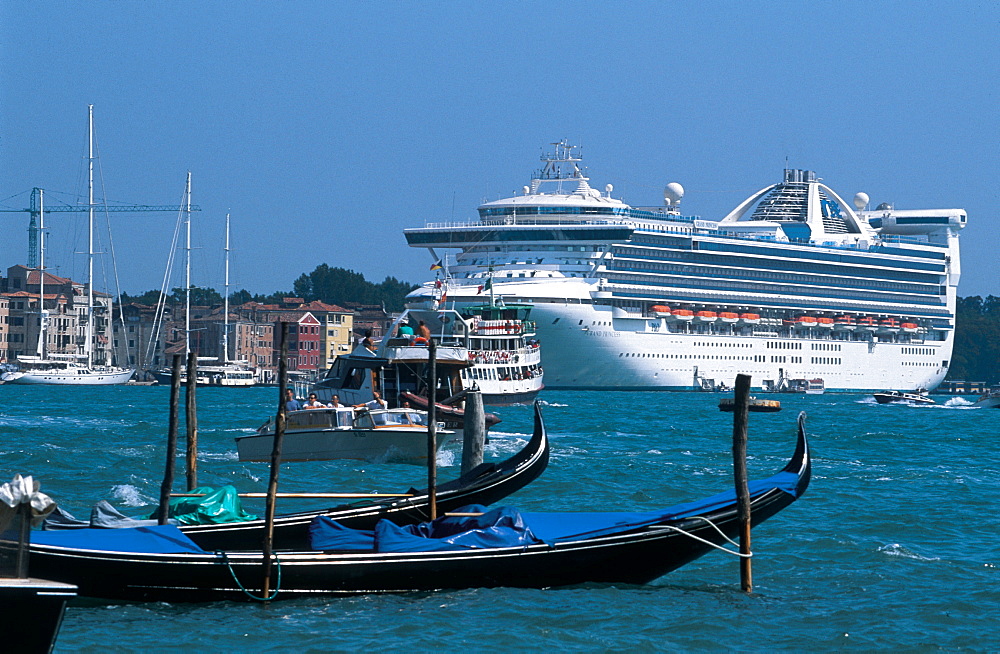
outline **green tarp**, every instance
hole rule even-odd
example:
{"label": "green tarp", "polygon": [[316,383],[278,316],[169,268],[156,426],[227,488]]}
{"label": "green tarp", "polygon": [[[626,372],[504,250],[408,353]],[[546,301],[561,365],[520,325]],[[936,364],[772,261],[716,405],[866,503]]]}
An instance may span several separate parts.
{"label": "green tarp", "polygon": [[258,516],[246,513],[242,510],[240,498],[235,487],[230,485],[216,489],[209,487],[199,487],[192,490],[191,494],[204,494],[204,497],[176,497],[171,499],[169,503],[169,517],[174,518],[182,524],[190,525],[207,524],[219,524],[255,520]]}

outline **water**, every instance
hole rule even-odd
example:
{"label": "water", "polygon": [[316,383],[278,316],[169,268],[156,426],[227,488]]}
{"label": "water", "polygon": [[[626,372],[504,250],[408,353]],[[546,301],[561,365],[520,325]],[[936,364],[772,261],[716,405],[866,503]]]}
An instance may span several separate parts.
{"label": "water", "polygon": [[[750,476],[760,478],[780,468],[793,450],[796,412],[806,410],[814,457],[814,479],[806,496],[754,531],[754,594],[740,593],[736,558],[715,552],[647,586],[599,585],[546,590],[488,589],[279,602],[268,606],[221,603],[200,605],[134,604],[79,600],[68,609],[57,652],[202,651],[354,651],[372,647],[392,651],[436,651],[442,648],[495,649],[502,644],[563,651],[632,650],[972,649],[995,650],[1000,619],[999,520],[1000,452],[994,423],[1000,411],[973,408],[967,399],[939,397],[937,406],[878,405],[861,395],[782,396],[783,412],[750,415]],[[551,465],[540,479],[511,498],[510,503],[533,510],[644,510],[702,497],[731,484],[731,415],[717,411],[718,394],[544,392],[545,415],[553,446]],[[131,516],[151,512],[163,472],[168,389],[152,387],[54,388],[0,386],[0,476],[7,481],[17,472],[41,478],[42,488],[70,512],[84,516],[103,497]],[[200,443],[199,484],[234,484],[242,491],[266,491],[267,466],[237,462],[232,438],[255,429],[276,406],[275,389],[205,389],[199,392]],[[281,489],[398,492],[424,483],[425,473],[417,466],[319,461],[283,466]],[[503,421],[487,449],[487,457],[502,459],[523,445],[532,426],[529,406],[498,409]],[[457,476],[458,450],[446,449],[439,458],[441,478]],[[309,507],[308,502],[279,506],[279,511]],[[261,512],[263,503],[247,501],[247,510]]]}

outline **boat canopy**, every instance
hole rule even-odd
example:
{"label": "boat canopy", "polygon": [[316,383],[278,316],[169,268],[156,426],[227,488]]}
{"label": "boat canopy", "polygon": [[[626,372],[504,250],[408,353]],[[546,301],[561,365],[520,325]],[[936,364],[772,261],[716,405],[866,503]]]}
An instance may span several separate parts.
{"label": "boat canopy", "polygon": [[[446,516],[431,522],[400,527],[386,520],[379,521],[374,531],[348,529],[325,517],[317,517],[310,525],[311,547],[316,550],[395,552],[444,551],[508,547],[521,547],[534,544],[552,544],[613,535],[668,521],[697,516],[735,502],[735,490],[729,490],[704,499],[650,512],[603,512],[557,513],[521,512],[511,506],[490,510],[477,504],[457,509],[457,513],[482,514],[471,516]],[[749,483],[750,494],[753,499],[775,488],[796,497],[800,477],[792,472],[783,471],[769,478]]]}

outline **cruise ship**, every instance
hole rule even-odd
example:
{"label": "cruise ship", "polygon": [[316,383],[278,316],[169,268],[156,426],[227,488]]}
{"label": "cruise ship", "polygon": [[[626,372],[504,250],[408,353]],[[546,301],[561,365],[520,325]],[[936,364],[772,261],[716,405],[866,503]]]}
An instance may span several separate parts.
{"label": "cruise ship", "polygon": [[962,209],[898,210],[886,203],[869,210],[869,196],[858,192],[849,204],[810,170],[785,169],[781,180],[756,192],[718,221],[682,214],[683,188],[675,182],[665,186],[663,207],[634,207],[612,196],[613,187],[592,188],[577,149],[562,140],[541,157],[542,165],[520,195],[481,204],[477,221],[428,224],[404,231],[409,246],[428,249],[438,276],[407,296],[410,308],[459,307],[482,303],[484,287],[510,303],[531,304],[538,338],[543,343],[546,386],[551,389],[648,390],[701,390],[733,385],[738,373],[750,374],[755,390],[778,389],[786,379],[822,379],[827,392],[934,389],[947,374],[954,340],[956,293],[960,273],[958,236],[968,217]]}

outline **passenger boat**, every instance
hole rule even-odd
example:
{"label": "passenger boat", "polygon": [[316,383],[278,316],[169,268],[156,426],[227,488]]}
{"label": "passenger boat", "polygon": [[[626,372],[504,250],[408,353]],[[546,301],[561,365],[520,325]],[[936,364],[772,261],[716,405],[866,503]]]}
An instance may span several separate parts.
{"label": "passenger boat", "polygon": [[937,404],[935,401],[927,396],[926,391],[910,392],[906,392],[895,390],[888,390],[872,394],[874,398],[879,404],[900,403],[905,403],[923,405]]}
{"label": "passenger boat", "polygon": [[[775,400],[762,399],[750,396],[748,406],[748,411],[766,413],[777,412],[781,410],[781,406],[780,401]],[[720,411],[727,412],[735,412],[735,398],[727,397],[720,400],[719,405]]]}
{"label": "passenger boat", "polygon": [[[352,459],[377,462],[425,463],[428,456],[428,412],[412,408],[378,409],[340,407],[299,410],[288,412],[282,447],[282,462]],[[270,462],[274,438],[274,423],[272,419],[259,428],[255,434],[235,438],[239,461]],[[436,431],[436,453],[447,442],[456,436],[456,432],[442,428]]]}
{"label": "passenger boat", "polygon": [[[138,530],[81,530],[74,532],[39,532],[31,547],[31,573],[78,585],[81,596],[138,601],[200,601],[297,598],[315,596],[491,587],[546,588],[592,582],[645,584],[702,556],[738,534],[739,526],[735,492],[731,489],[705,499],[643,513],[537,513],[505,508],[475,516],[447,516],[405,531],[383,521],[371,533],[353,531],[321,518],[313,526],[310,550],[275,550],[271,560],[276,592],[262,599],[262,551],[206,551],[171,525]],[[810,457],[801,414],[796,449],[791,461],[775,476],[749,483],[751,525],[758,525],[788,506],[807,490],[811,473]],[[495,538],[484,543],[482,531],[491,530]],[[467,507],[468,512],[479,513],[480,507]]]}
{"label": "passenger boat", "polygon": [[[549,442],[540,411],[536,406],[533,434],[523,449],[502,462],[485,462],[456,479],[438,484],[435,500],[439,512],[453,511],[468,504],[492,504],[519,490],[536,479],[546,469],[549,459]],[[409,489],[406,497],[364,499],[322,509],[277,515],[274,522],[274,546],[287,549],[303,549],[308,547],[308,527],[317,516],[325,516],[347,527],[358,529],[372,529],[379,520],[386,519],[397,525],[413,524],[426,520],[429,515],[430,498],[426,489]],[[252,549],[259,546],[264,535],[265,523],[263,519],[215,524],[180,525],[179,530],[203,549]],[[64,511],[46,520],[45,530],[77,529],[94,526],[104,529],[119,526],[135,526],[135,520],[119,514],[116,520],[103,520],[97,523],[75,519]]]}
{"label": "passenger boat", "polygon": [[[402,333],[405,326],[411,331],[423,323],[436,340],[439,383],[436,395],[441,404],[459,404],[468,388],[477,387],[482,391],[484,404],[494,406],[531,402],[544,386],[540,344],[534,336],[534,323],[529,319],[531,306],[506,304],[502,302],[466,307],[462,309],[407,310],[397,319],[374,351],[360,345],[349,355],[336,358],[324,377],[311,389],[323,403],[329,403],[336,394],[344,404],[353,405],[371,401],[373,391],[379,391],[392,408],[402,407],[405,401],[416,405],[416,396],[425,409],[427,390],[425,380],[429,348],[413,335]],[[443,414],[461,416],[462,409],[457,406]]]}
{"label": "passenger boat", "polygon": [[[788,169],[723,215],[704,217],[681,211],[685,190],[676,182],[666,185],[661,206],[633,206],[614,196],[613,186],[592,187],[578,150],[563,140],[542,156],[542,166],[520,193],[483,203],[468,221],[434,221],[403,231],[410,247],[426,249],[433,261],[441,260],[451,306],[480,303],[483,276],[490,274],[495,290],[511,301],[529,304],[545,349],[546,388],[576,390],[698,390],[701,377],[733,383],[738,371],[759,379],[777,379],[778,369],[793,363],[796,378],[824,377],[828,392],[868,392],[872,387],[908,389],[935,387],[945,378],[952,355],[960,264],[959,237],[968,217],[962,209],[897,210],[885,203],[869,210],[867,195],[843,196],[811,170]],[[826,328],[815,318],[835,311],[840,315],[890,317],[918,324],[918,332],[884,332],[872,338],[877,328]],[[673,310],[666,324],[650,319],[652,306],[758,314],[759,322],[708,321]],[[438,299],[437,280],[429,280],[406,297],[409,308],[431,308]],[[802,354],[837,347],[837,356]],[[815,322],[795,322],[808,315]]]}

